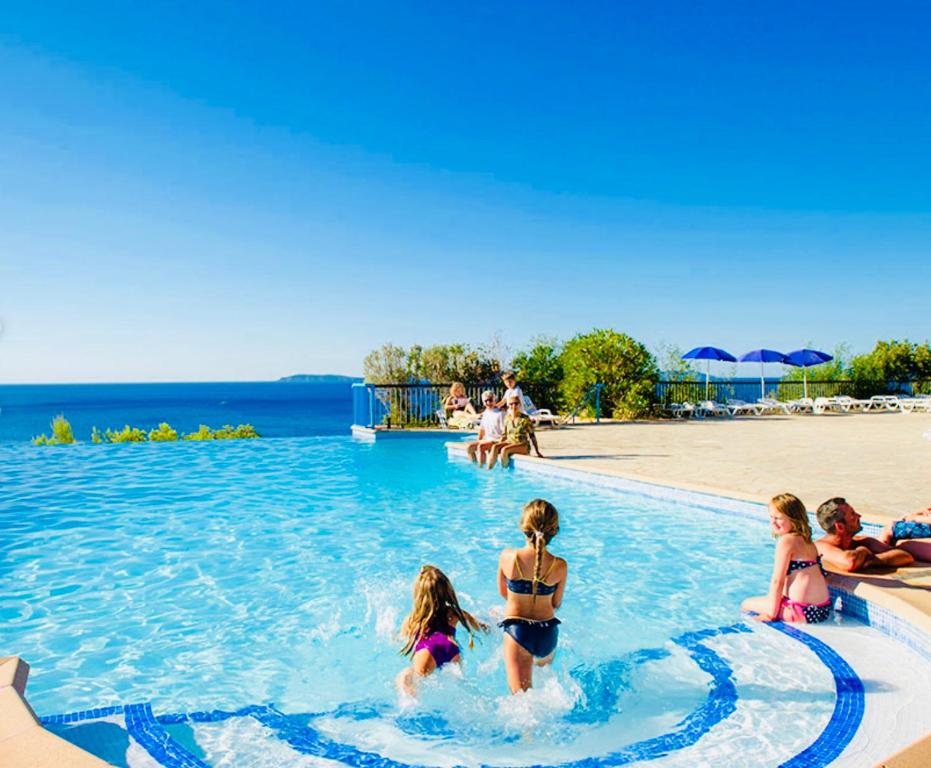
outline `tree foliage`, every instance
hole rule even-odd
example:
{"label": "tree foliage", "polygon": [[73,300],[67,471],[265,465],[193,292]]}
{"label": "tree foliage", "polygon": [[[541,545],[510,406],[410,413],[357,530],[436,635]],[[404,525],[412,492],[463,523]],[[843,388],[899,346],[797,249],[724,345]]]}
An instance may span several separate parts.
{"label": "tree foliage", "polygon": [[566,342],[561,357],[564,373],[561,389],[565,403],[575,403],[595,383],[603,383],[602,408],[615,418],[635,418],[648,414],[654,395],[658,371],[653,357],[645,346],[625,334],[609,329],[596,329],[589,333],[578,335]]}
{"label": "tree foliage", "polygon": [[562,393],[560,389],[564,376],[562,356],[562,348],[558,340],[549,338],[539,338],[533,342],[531,348],[514,356],[512,366],[518,374],[522,391],[532,399],[535,405],[556,411],[562,408],[563,402]]}
{"label": "tree foliage", "polygon": [[871,352],[853,358],[850,365],[853,380],[866,380],[890,382],[904,382],[931,379],[931,347],[927,342],[920,344],[910,342],[906,340],[878,341]]}
{"label": "tree foliage", "polygon": [[461,343],[423,347],[417,344],[406,349],[387,342],[380,348],[369,353],[364,360],[363,369],[366,383],[380,384],[428,382],[441,383],[460,381],[467,383],[483,383],[494,378],[501,367],[501,361],[485,347],[473,347]]}

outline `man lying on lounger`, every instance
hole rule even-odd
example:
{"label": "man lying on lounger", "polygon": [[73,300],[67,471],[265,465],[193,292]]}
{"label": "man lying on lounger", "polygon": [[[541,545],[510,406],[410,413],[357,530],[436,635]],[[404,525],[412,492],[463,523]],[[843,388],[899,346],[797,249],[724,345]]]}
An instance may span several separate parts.
{"label": "man lying on lounger", "polygon": [[814,542],[824,563],[840,571],[855,572],[875,566],[896,567],[911,565],[914,561],[914,557],[903,549],[893,547],[875,538],[864,536],[856,536],[862,529],[859,515],[843,498],[835,497],[821,504],[817,511],[817,518],[820,525],[826,532],[826,536]]}

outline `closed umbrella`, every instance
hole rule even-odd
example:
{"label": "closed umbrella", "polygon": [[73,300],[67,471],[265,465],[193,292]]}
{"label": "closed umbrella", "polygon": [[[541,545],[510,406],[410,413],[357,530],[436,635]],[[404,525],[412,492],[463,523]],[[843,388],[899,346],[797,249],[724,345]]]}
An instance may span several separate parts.
{"label": "closed umbrella", "polygon": [[760,362],[761,391],[761,399],[765,397],[764,363],[771,363],[775,362],[782,363],[786,363],[786,355],[778,351],[766,349],[756,349],[748,352],[742,355],[738,358],[739,362]]}
{"label": "closed umbrella", "polygon": [[705,395],[708,399],[710,376],[710,361],[714,360],[732,362],[736,362],[736,358],[725,350],[719,348],[708,346],[694,348],[682,356],[681,359],[704,359],[706,362],[706,384]]}
{"label": "closed umbrella", "polygon": [[804,390],[804,397],[808,398],[807,381],[807,368],[833,360],[833,356],[820,351],[808,349],[800,349],[787,354],[785,363],[792,366],[803,368]]}

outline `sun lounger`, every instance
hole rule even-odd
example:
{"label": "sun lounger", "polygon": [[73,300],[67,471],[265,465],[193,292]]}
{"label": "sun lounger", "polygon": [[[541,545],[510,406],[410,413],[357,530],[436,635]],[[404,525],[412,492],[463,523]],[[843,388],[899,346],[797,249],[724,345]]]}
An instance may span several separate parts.
{"label": "sun lounger", "polygon": [[846,412],[845,406],[834,397],[819,397],[814,399],[813,412],[816,414],[823,414],[827,412],[843,413]]}
{"label": "sun lounger", "polygon": [[732,416],[731,412],[726,405],[716,403],[710,400],[706,400],[699,403],[696,410],[696,415],[713,417],[720,416],[731,418]]}
{"label": "sun lounger", "polygon": [[781,413],[787,415],[791,413],[790,409],[787,403],[771,398],[767,398],[758,398],[757,404],[761,406],[761,413]]}
{"label": "sun lounger", "polygon": [[560,426],[560,422],[550,409],[544,408],[536,408],[529,396],[525,395],[523,397],[524,412],[531,418],[535,425],[540,425],[547,422],[551,427],[556,427]]}
{"label": "sun lounger", "polygon": [[926,412],[931,413],[931,398],[919,395],[914,397],[906,398],[898,398],[899,409],[906,413],[919,412]]}
{"label": "sun lounger", "polygon": [[657,410],[674,418],[688,418],[694,414],[695,406],[687,401],[683,403],[671,403],[664,405],[657,405]]}
{"label": "sun lounger", "polygon": [[791,413],[797,414],[802,413],[814,413],[814,399],[804,397],[793,400],[787,402],[786,405]]}
{"label": "sun lounger", "polygon": [[740,415],[749,415],[758,416],[762,415],[763,407],[760,403],[748,403],[742,400],[736,399],[727,399],[726,406],[729,410],[732,417]]}
{"label": "sun lounger", "polygon": [[901,410],[898,397],[891,395],[875,395],[870,398],[863,410],[876,411],[894,411]]}

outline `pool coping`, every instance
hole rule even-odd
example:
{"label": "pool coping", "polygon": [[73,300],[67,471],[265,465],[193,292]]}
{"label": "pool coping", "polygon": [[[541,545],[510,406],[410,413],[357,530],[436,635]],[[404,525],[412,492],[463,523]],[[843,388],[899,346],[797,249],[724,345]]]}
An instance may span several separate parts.
{"label": "pool coping", "polygon": [[[890,574],[866,574],[858,575],[828,570],[832,596],[841,598],[841,612],[854,616],[888,636],[901,642],[925,658],[931,661],[931,593],[924,588],[907,584],[910,568],[897,568]],[[555,460],[518,454],[510,459],[514,468],[592,485],[601,486],[657,498],[678,500],[706,509],[760,519],[765,517],[768,500],[730,491],[696,487],[686,484],[663,483],[610,471],[559,466]],[[931,732],[878,764],[882,768],[915,768],[931,764]],[[464,442],[446,442],[448,457],[467,462]],[[917,605],[895,594],[904,588],[918,596],[925,605]],[[887,521],[863,516],[868,526],[878,528]]]}
{"label": "pool coping", "polygon": [[0,657],[0,764],[14,768],[20,766],[35,768],[101,768],[110,764],[94,756],[44,728],[25,698],[25,689],[29,673],[29,665],[17,656]]}

